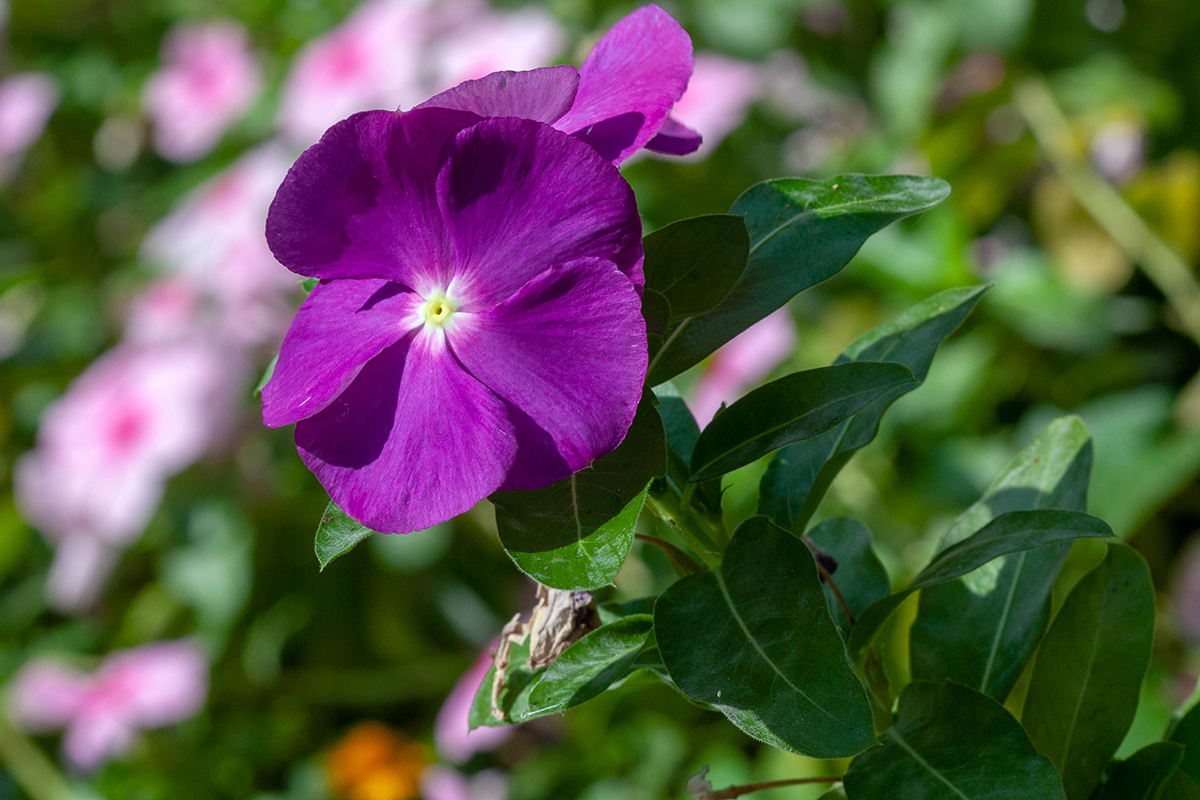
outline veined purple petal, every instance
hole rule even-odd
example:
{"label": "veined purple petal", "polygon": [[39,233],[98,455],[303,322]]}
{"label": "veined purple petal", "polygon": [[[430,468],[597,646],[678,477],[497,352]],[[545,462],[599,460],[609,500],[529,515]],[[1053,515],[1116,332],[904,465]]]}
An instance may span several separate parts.
{"label": "veined purple petal", "polygon": [[644,146],[648,150],[669,155],[685,155],[695,152],[700,146],[702,142],[702,135],[669,116],[663,123],[657,134]]}
{"label": "veined purple petal", "polygon": [[272,203],[267,222],[267,239],[276,258],[295,273],[322,278],[387,279],[420,291],[444,281],[443,269],[448,262],[447,242],[434,190],[442,149],[455,133],[479,119],[474,114],[450,109],[430,108],[407,112],[372,111],[356,114],[332,126],[318,143],[301,155],[289,172]]}
{"label": "veined purple petal", "polygon": [[518,117],[552,124],[569,111],[574,101],[580,78],[575,67],[561,65],[524,71],[506,71],[494,72],[479,79],[466,81],[427,100],[415,108],[440,107],[472,112],[482,117]]}
{"label": "veined purple petal", "polygon": [[503,489],[534,489],[562,479],[615,448],[623,439],[635,414],[647,366],[646,333],[640,310],[640,300],[632,283],[613,264],[597,259],[583,259],[544,271],[499,307],[471,317],[447,336],[452,349],[469,373],[521,412],[513,419],[521,448]]}
{"label": "veined purple petal", "polygon": [[468,373],[451,356],[440,333],[421,330],[391,346],[366,364],[349,386],[321,412],[296,424],[295,439],[302,457],[337,504],[353,518],[376,531],[404,533],[422,529],[466,511],[501,485],[515,457],[517,442],[504,403]]}
{"label": "veined purple petal", "polygon": [[546,269],[580,258],[600,258],[610,261],[632,278],[642,256],[641,227],[633,192],[616,169],[587,145],[544,124],[515,118],[490,118],[460,132],[438,178],[438,197],[450,231],[455,258],[453,293],[462,299],[464,311],[484,311],[504,300]]}
{"label": "veined purple petal", "polygon": [[555,126],[588,142],[608,160],[619,163],[650,141],[662,126],[672,106],[684,93],[694,67],[691,38],[672,17],[656,5],[647,5],[623,18],[599,41],[581,67],[579,87],[573,107]]}
{"label": "veined purple petal", "polygon": [[364,364],[420,324],[418,307],[422,298],[401,285],[381,280],[337,280],[319,283],[300,307],[284,339],[272,377],[263,390],[263,416],[266,426],[278,427],[290,424],[320,412],[355,378]]}

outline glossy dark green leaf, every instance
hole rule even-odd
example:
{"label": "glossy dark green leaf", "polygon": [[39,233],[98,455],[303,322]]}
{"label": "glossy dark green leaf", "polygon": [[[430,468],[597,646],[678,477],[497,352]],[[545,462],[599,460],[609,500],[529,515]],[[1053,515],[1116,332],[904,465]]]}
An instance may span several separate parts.
{"label": "glossy dark green leaf", "polygon": [[744,216],[750,240],[749,259],[744,273],[724,299],[714,308],[677,326],[649,366],[648,385],[655,386],[688,369],[743,331],[788,302],[796,294],[833,276],[848,263],[868,237],[892,222],[939,204],[949,193],[949,185],[934,177],[845,175],[818,182],[796,178],[770,180],[750,188],[734,203],[731,214]]}
{"label": "glossy dark green leaf", "polygon": [[667,326],[671,315],[671,306],[665,297],[657,292],[650,290],[644,290],[642,300],[642,314],[647,326],[648,334],[661,337]]}
{"label": "glossy dark green leaf", "polygon": [[[667,477],[677,493],[682,494],[690,480],[691,475],[690,462],[694,448],[700,434],[699,426],[685,402],[671,382],[655,387],[654,393],[659,402],[656,408],[663,422],[667,445]],[[700,482],[693,493],[692,502],[708,515],[719,517],[721,512],[720,480]]]}
{"label": "glossy dark green leaf", "polygon": [[652,632],[652,616],[644,614],[629,616],[594,630],[563,652],[555,662],[540,675],[530,688],[528,703],[531,714],[539,716],[559,712],[592,699],[629,673]]}
{"label": "glossy dark green leaf", "polygon": [[[849,518],[834,518],[823,522],[808,532],[805,536],[836,559],[837,567],[833,579],[850,609],[856,617],[871,604],[888,596],[891,590],[888,573],[872,548],[871,534],[862,522]],[[831,614],[844,635],[848,635],[851,625],[835,596],[831,586],[827,584],[825,588]]]}
{"label": "glossy dark green leaf", "polygon": [[644,400],[624,441],[617,449],[570,477],[539,490],[495,492],[492,496],[500,539],[511,558],[521,570],[543,584],[563,590],[582,591],[610,584],[629,553],[648,482],[664,472],[665,442],[660,417],[649,402]]}
{"label": "glossy dark green leaf", "polygon": [[863,686],[856,677],[829,612],[811,551],[798,539],[760,516],[740,525],[725,553],[723,564],[711,571],[685,577],[662,593],[654,609],[655,635],[662,660],[675,685],[690,698],[717,708],[746,733],[776,747],[822,759],[852,755],[875,743],[872,714]]}
{"label": "glossy dark green leaf", "polygon": [[1153,640],[1155,597],[1148,567],[1139,553],[1122,544],[1110,544],[1105,560],[1075,585],[1040,644],[1021,720],[1038,750],[1050,757],[1062,776],[1068,800],[1084,800],[1089,797],[1130,727],[1138,702],[1141,685],[1149,664]]}
{"label": "glossy dark green leaf", "polygon": [[[928,588],[921,593],[918,614],[910,632],[910,659],[914,679],[935,681],[951,679],[1003,701],[1008,695],[1037,646],[1049,620],[1051,589],[1071,544],[1061,543],[1000,558],[961,578]],[[1054,422],[1016,457],[980,499],[953,523],[942,539],[942,549],[963,540],[1004,511],[1046,509],[1087,510],[1087,489],[1092,460],[1092,445],[1087,429],[1077,417],[1065,417]]]}
{"label": "glossy dark green leaf", "polygon": [[881,735],[881,744],[853,759],[843,782],[849,800],[1063,800],[1063,788],[1051,762],[1035,750],[1018,722],[996,701],[969,688],[952,683],[913,682],[900,694],[897,724]]}
{"label": "glossy dark green leaf", "polygon": [[353,520],[331,500],[322,517],[315,535],[314,549],[322,572],[330,562],[353,549],[359,543],[373,534],[372,530]]}
{"label": "glossy dark green leaf", "polygon": [[1100,519],[1079,512],[1056,510],[1011,511],[999,515],[976,533],[938,553],[905,589],[872,604],[860,615],[849,641],[850,652],[854,655],[863,651],[890,615],[912,592],[966,575],[998,557],[1081,538],[1105,538],[1113,536],[1110,527]]}
{"label": "glossy dark green leaf", "polygon": [[1096,800],[1160,800],[1164,788],[1175,773],[1184,758],[1184,746],[1175,743],[1157,742],[1142,748],[1125,760],[1113,765]]}
{"label": "glossy dark green leaf", "polygon": [[1169,741],[1185,746],[1185,753],[1180,770],[1189,776],[1196,782],[1200,782],[1200,703],[1186,712],[1172,727],[1169,737]]}
{"label": "glossy dark green leaf", "polygon": [[785,445],[823,433],[878,399],[901,388],[915,384],[915,380],[907,368],[897,364],[864,362],[845,364],[793,373],[759,387],[717,415],[701,433],[692,454],[691,467],[693,481],[710,479],[752,462]]}
{"label": "glossy dark green leaf", "polygon": [[744,272],[750,248],[749,235],[742,217],[731,215],[708,215],[677,221],[650,234],[644,238],[644,271],[646,289],[660,293],[669,301],[672,324],[712,308],[724,298]]}
{"label": "glossy dark green leaf", "polygon": [[760,483],[759,513],[768,515],[780,526],[799,531],[805,527],[835,477],[852,455],[875,438],[882,416],[891,403],[924,381],[938,346],[969,314],[988,287],[979,286],[945,291],[931,297],[865,334],[848,347],[834,363],[839,364],[856,361],[896,363],[908,367],[917,382],[901,386],[875,400],[850,418],[819,436],[790,445],[775,455]]}

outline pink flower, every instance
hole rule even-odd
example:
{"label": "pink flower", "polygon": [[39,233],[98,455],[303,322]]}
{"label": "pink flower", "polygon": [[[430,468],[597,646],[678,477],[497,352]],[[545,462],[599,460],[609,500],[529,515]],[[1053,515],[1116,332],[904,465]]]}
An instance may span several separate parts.
{"label": "pink flower", "polygon": [[504,774],[496,770],[486,770],[469,778],[455,770],[435,765],[428,768],[421,774],[420,787],[423,800],[508,800],[508,781]]}
{"label": "pink flower", "polygon": [[125,315],[124,332],[126,340],[139,343],[161,343],[181,340],[194,333],[197,329],[201,307],[201,289],[191,280],[182,276],[175,275],[161,278],[149,284],[133,299]]}
{"label": "pink flower", "polygon": [[501,745],[512,734],[513,726],[481,727],[469,731],[469,714],[475,696],[492,664],[490,652],[497,642],[493,642],[461,677],[445,701],[435,721],[434,734],[436,748],[442,757],[454,764],[466,763],[475,753],[493,750]]}
{"label": "pink flower", "polygon": [[153,142],[158,151],[165,159],[183,163],[197,160],[212,150],[230,125],[244,114],[261,90],[261,71],[249,47],[248,37],[243,29],[232,21],[182,25],[167,35],[162,48],[163,66],[149,78],[144,88],[143,107],[153,126]]}
{"label": "pink flower", "polygon": [[1172,599],[1172,608],[1176,626],[1180,635],[1184,640],[1194,643],[1200,643],[1200,540],[1193,539],[1184,549],[1177,562]]}
{"label": "pink flower", "polygon": [[754,325],[717,350],[692,388],[686,402],[702,428],[711,420],[723,403],[728,404],[739,398],[749,387],[763,379],[792,352],[796,339],[796,329],[789,312],[786,308],[775,312]]}
{"label": "pink flower", "polygon": [[478,79],[500,70],[528,70],[546,64],[563,50],[565,35],[553,16],[539,8],[530,6],[511,12],[483,9],[435,41],[431,59],[436,73],[428,93],[442,92],[466,80]]}
{"label": "pink flower", "polygon": [[193,643],[184,640],[151,644],[110,654],[91,676],[51,660],[36,660],[25,665],[14,679],[9,696],[10,713],[15,724],[34,734],[64,729],[63,752],[68,763],[79,772],[88,772],[128,751],[139,731],[168,726],[189,718],[203,707],[208,691],[208,662]]}
{"label": "pink flower", "polygon": [[232,342],[244,344],[273,342],[284,332],[295,308],[291,296],[297,290],[299,281],[276,261],[265,242],[265,223],[269,205],[293,158],[280,145],[268,144],[247,153],[226,171],[195,190],[182,201],[175,211],[151,228],[142,245],[141,258],[161,268],[173,278],[191,284],[214,305],[216,327]]}
{"label": "pink flower", "polygon": [[165,480],[199,457],[225,423],[229,407],[229,385],[236,386],[228,355],[203,342],[183,342],[161,346],[120,345],[93,363],[43,415],[36,448],[20,457],[14,473],[14,494],[24,517],[59,547],[48,588],[49,599],[62,610],[80,610],[89,606],[116,558],[108,549],[125,546],[138,536],[160,503]]}
{"label": "pink flower", "polygon": [[42,134],[49,118],[59,102],[59,93],[56,85],[50,77],[41,73],[20,73],[12,76],[0,83],[0,179],[7,178],[15,169],[22,155]]}
{"label": "pink flower", "polygon": [[744,121],[749,108],[762,93],[762,83],[758,66],[752,63],[712,53],[696,53],[694,71],[685,93],[672,109],[672,118],[694,130],[704,138],[694,158],[703,158]]}
{"label": "pink flower", "polygon": [[355,112],[368,109],[411,106],[425,97],[421,87],[421,56],[429,25],[428,4],[419,0],[370,0],[358,8],[340,27],[308,44],[297,55],[284,87],[279,122],[285,134],[294,142],[306,146],[316,141],[329,126]]}

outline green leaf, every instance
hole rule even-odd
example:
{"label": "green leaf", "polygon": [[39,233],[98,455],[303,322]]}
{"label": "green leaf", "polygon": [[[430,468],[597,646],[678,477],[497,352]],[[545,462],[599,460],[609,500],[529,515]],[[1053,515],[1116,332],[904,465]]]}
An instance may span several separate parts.
{"label": "green leaf", "polygon": [[1170,733],[1169,741],[1182,745],[1186,748],[1181,770],[1195,781],[1200,781],[1200,703],[1190,709],[1173,727]]}
{"label": "green leaf", "polygon": [[1124,545],[1110,544],[1105,560],[1077,584],[1067,598],[1040,645],[1021,719],[1035,746],[1052,760],[1063,778],[1068,800],[1085,800],[1096,787],[1105,768],[1120,745],[1132,721],[1151,654],[1155,613],[1155,597],[1148,567],[1140,554]]}
{"label": "green leaf", "polygon": [[940,203],[949,193],[949,185],[939,179],[922,177],[845,175],[818,182],[796,178],[770,180],[750,188],[732,205],[731,214],[744,215],[750,241],[749,260],[742,276],[717,307],[679,324],[650,363],[647,382],[654,387],[693,366],[747,328],[787,303],[796,294],[833,276],[847,264],[868,237],[890,223]]}
{"label": "green leaf", "polygon": [[664,472],[665,442],[661,420],[648,400],[643,400],[626,438],[618,448],[572,476],[537,491],[496,491],[489,497],[496,509],[496,519],[501,543],[519,568],[538,582],[562,590],[583,591],[609,585],[628,555],[649,481]]}
{"label": "green leaf", "polygon": [[331,500],[323,515],[316,532],[314,549],[322,571],[332,561],[348,552],[375,532],[353,520]]}
{"label": "green leaf", "polygon": [[654,609],[655,634],[662,661],[675,684],[689,698],[715,707],[746,733],[775,747],[818,758],[844,757],[861,751],[875,742],[871,708],[831,618],[811,552],[798,538],[757,516],[740,525],[725,553],[723,564],[711,571],[685,577],[662,593]]}
{"label": "green leaf", "polygon": [[717,415],[698,437],[691,459],[691,480],[700,481],[716,477],[750,463],[785,445],[823,433],[879,398],[902,387],[915,384],[915,380],[907,368],[897,364],[877,363],[851,363],[789,374],[756,389]]}
{"label": "green leaf", "polygon": [[[691,478],[690,462],[695,445],[700,435],[700,429],[694,417],[672,383],[664,383],[653,390],[659,402],[656,408],[663,422],[667,445],[667,477],[678,493],[682,494]],[[719,480],[700,482],[693,493],[692,502],[710,516],[719,517],[721,513],[721,494]]]}
{"label": "green leaf", "polygon": [[853,759],[843,781],[848,800],[883,800],[893,798],[936,800],[1061,800],[1065,794],[1051,761],[1036,751],[1018,722],[998,702],[967,687],[951,683],[911,682],[900,695],[897,724],[881,735],[881,744]]}
{"label": "green leaf", "polygon": [[660,293],[669,301],[672,324],[711,309],[725,297],[745,270],[750,246],[749,237],[743,217],[730,215],[710,215],[677,221],[650,234],[644,238],[644,268],[646,289]]}
{"label": "green leaf", "polygon": [[[649,668],[638,659],[649,642],[652,646],[652,618],[647,614],[632,614],[603,625],[589,633],[566,649],[549,667],[533,671],[528,667],[529,641],[513,645],[505,687],[500,696],[500,705],[510,722],[519,723],[565,710],[593,698],[636,669],[653,668],[654,658],[649,659]],[[491,695],[495,672],[494,664],[487,672],[473,701],[469,715],[469,728],[490,727],[509,724],[496,719],[491,712]]]}
{"label": "green leaf", "polygon": [[271,359],[256,385],[253,392],[254,396],[260,396],[263,390],[272,377],[280,354],[276,352]]}
{"label": "green leaf", "polygon": [[941,342],[960,325],[989,286],[978,286],[944,291],[927,299],[860,337],[839,356],[835,364],[851,362],[885,362],[901,364],[910,370],[917,382],[899,387],[872,402],[852,417],[817,437],[790,445],[774,457],[760,483],[759,513],[768,515],[780,526],[800,531],[806,526],[833,480],[853,454],[876,436],[881,418],[892,402],[924,381],[936,351]]}
{"label": "green leaf", "polygon": [[[998,559],[959,579],[931,587],[921,593],[918,614],[910,632],[910,657],[913,679],[935,681],[950,679],[1002,701],[1007,697],[1035,649],[1050,618],[1051,590],[1070,545],[1064,543]],[[1066,417],[1054,422],[1018,455],[979,500],[953,523],[942,539],[942,549],[962,540],[1005,511],[1044,509],[1087,510],[1087,489],[1092,460],[1092,444],[1087,429],[1077,417]]]}
{"label": "green leaf", "polygon": [[[824,521],[806,534],[809,539],[836,559],[838,566],[832,577],[856,618],[866,607],[890,594],[890,585],[888,573],[872,548],[870,532],[862,522],[848,518],[835,518]],[[825,590],[831,614],[844,635],[848,636],[851,626],[833,592],[831,586],[827,584]]]}
{"label": "green leaf", "polygon": [[1157,742],[1144,747],[1125,760],[1114,764],[1096,800],[1159,800],[1165,787],[1180,765],[1184,756],[1184,746],[1175,743]]}
{"label": "green leaf", "polygon": [[598,695],[629,673],[651,634],[653,619],[647,613],[627,617],[592,631],[570,647],[531,685],[528,702],[531,715],[540,716],[561,711],[578,705]]}
{"label": "green leaf", "polygon": [[1111,530],[1102,520],[1079,512],[1056,510],[1006,512],[998,516],[976,533],[938,553],[905,589],[872,604],[859,617],[848,643],[851,654],[858,654],[864,650],[890,615],[912,592],[963,576],[1001,556],[1082,538],[1104,538],[1113,536]]}

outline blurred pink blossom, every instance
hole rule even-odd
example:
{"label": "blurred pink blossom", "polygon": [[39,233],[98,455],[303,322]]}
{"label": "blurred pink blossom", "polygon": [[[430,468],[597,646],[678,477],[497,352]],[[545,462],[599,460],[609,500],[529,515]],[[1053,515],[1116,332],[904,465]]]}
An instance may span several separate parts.
{"label": "blurred pink blossom", "polygon": [[88,772],[127,752],[139,731],[167,726],[190,718],[203,707],[208,691],[208,662],[202,653],[187,640],[151,644],[110,654],[91,676],[52,660],[40,659],[26,664],[15,677],[9,691],[9,708],[14,723],[33,734],[64,729],[63,752],[68,763],[77,771]]}
{"label": "blurred pink blossom", "polygon": [[45,74],[32,72],[13,75],[0,83],[0,179],[5,179],[13,173],[23,154],[42,134],[50,116],[59,103],[59,92],[53,80]]}
{"label": "blurred pink blossom", "polygon": [[775,312],[749,328],[716,351],[693,386],[686,402],[702,428],[710,422],[722,404],[729,404],[739,398],[749,388],[762,380],[791,354],[796,341],[796,329],[789,312],[785,307]]}
{"label": "blurred pink blossom", "polygon": [[562,51],[565,41],[564,32],[553,16],[541,8],[529,6],[512,12],[483,8],[446,32],[433,42],[431,59],[435,73],[430,84],[425,88],[430,95],[446,90],[464,81],[480,78],[493,72],[504,70],[527,70],[546,65]]}
{"label": "blurred pink blossom", "polygon": [[260,67],[250,50],[247,34],[238,24],[228,21],[182,25],[167,34],[162,47],[163,66],[148,78],[143,94],[143,108],[153,127],[153,141],[156,149],[166,159],[182,163],[195,161],[212,150],[230,125],[244,114],[261,90],[262,80]]}
{"label": "blurred pink blossom", "polygon": [[468,778],[454,769],[435,765],[428,768],[421,774],[420,787],[423,800],[508,800],[508,782],[504,774],[496,770],[486,770]]}
{"label": "blurred pink blossom", "polygon": [[201,301],[201,290],[194,282],[184,277],[175,275],[157,279],[146,286],[131,302],[125,316],[124,333],[126,341],[141,343],[158,343],[174,341],[185,338],[198,329]]}
{"label": "blurred pink blossom", "polygon": [[435,746],[440,755],[449,762],[456,764],[466,763],[476,752],[493,750],[501,745],[512,733],[513,726],[479,727],[472,731],[469,727],[469,714],[475,696],[492,664],[491,649],[496,645],[494,641],[461,677],[445,701],[436,719],[434,729]]}
{"label": "blurred pink blossom", "polygon": [[357,8],[338,28],[306,45],[296,56],[284,86],[279,121],[284,134],[296,144],[306,146],[316,141],[330,125],[358,111],[414,105],[424,99],[420,77],[422,50],[429,26],[429,3],[425,0],[369,0]]}
{"label": "blurred pink blossom", "polygon": [[43,414],[36,448],[20,457],[14,470],[14,494],[23,517],[59,547],[46,591],[51,602],[62,611],[78,611],[90,606],[116,558],[112,549],[127,545],[138,536],[160,503],[165,480],[197,459],[227,425],[231,400],[241,382],[240,368],[228,354],[205,342],[191,341],[151,347],[128,344],[118,346],[94,362]]}
{"label": "blurred pink blossom", "polygon": [[[189,283],[206,296],[216,315],[215,325],[230,341],[241,344],[273,343],[286,329],[294,310],[292,294],[298,290],[298,279],[275,260],[265,241],[266,212],[292,161],[291,153],[278,144],[267,144],[249,152],[227,170],[190,193],[169,216],[158,222],[148,233],[141,246],[142,259],[163,269],[172,279]],[[140,326],[152,321],[134,318]]]}
{"label": "blurred pink blossom", "polygon": [[1194,644],[1200,644],[1200,540],[1194,539],[1184,548],[1182,555],[1177,561],[1175,578],[1171,604],[1177,630],[1182,638]]}
{"label": "blurred pink blossom", "polygon": [[692,159],[702,159],[745,120],[750,106],[761,96],[763,89],[759,66],[753,63],[707,52],[695,54],[695,67],[686,92],[672,110],[672,118],[699,133],[704,139]]}

